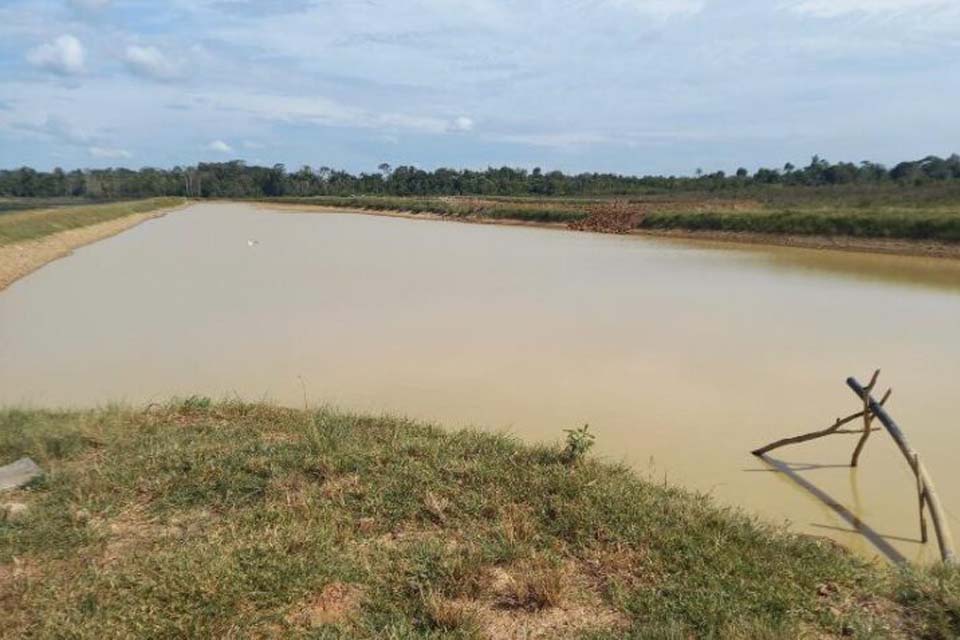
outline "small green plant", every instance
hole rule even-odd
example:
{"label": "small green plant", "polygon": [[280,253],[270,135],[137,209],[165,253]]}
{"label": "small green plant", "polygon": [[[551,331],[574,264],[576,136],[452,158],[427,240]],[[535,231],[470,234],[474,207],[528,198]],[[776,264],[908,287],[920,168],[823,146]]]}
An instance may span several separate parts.
{"label": "small green plant", "polygon": [[563,453],[563,458],[566,463],[570,464],[574,464],[580,461],[593,446],[595,442],[595,435],[588,432],[589,424],[585,424],[583,427],[574,429],[567,429],[563,431],[567,434],[566,441],[566,447]]}
{"label": "small green plant", "polygon": [[209,409],[212,405],[212,401],[209,397],[196,395],[191,395],[182,401],[180,409],[181,409],[181,413],[192,413],[203,412]]}

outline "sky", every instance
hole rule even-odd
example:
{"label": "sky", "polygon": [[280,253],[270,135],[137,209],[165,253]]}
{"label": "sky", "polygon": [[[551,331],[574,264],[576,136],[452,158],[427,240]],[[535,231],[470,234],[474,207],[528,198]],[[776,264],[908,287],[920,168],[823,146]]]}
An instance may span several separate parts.
{"label": "sky", "polygon": [[641,174],[675,174],[807,163],[814,153],[831,160],[892,162],[960,151],[960,0],[0,0],[0,168],[162,167],[239,159],[251,164],[330,167],[373,172],[379,164],[466,168],[500,166]]}

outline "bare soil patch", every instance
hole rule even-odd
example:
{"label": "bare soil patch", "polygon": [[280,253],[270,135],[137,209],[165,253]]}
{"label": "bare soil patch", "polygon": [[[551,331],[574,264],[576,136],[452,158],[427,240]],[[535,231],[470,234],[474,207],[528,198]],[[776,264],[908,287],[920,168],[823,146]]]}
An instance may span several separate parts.
{"label": "bare soil patch", "polygon": [[335,582],[327,585],[319,592],[311,594],[295,607],[287,617],[287,622],[298,626],[315,627],[326,625],[347,623],[356,612],[362,599],[362,591],[358,586],[339,582]]}
{"label": "bare soil patch", "polygon": [[582,633],[620,630],[630,625],[626,616],[605,603],[594,580],[575,563],[569,562],[561,566],[553,566],[548,563],[534,561],[518,563],[514,566],[489,568],[479,579],[479,591],[475,597],[443,598],[434,595],[427,599],[426,608],[434,623],[441,628],[471,630],[480,637],[492,640],[502,640],[574,637]]}

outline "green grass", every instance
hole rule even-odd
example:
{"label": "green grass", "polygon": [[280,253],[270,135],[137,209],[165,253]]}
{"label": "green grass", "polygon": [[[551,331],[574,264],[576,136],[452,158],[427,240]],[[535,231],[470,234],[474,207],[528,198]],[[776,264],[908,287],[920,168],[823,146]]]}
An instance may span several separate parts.
{"label": "green grass", "polygon": [[947,242],[960,242],[960,207],[956,209],[908,210],[860,210],[826,209],[747,212],[662,212],[647,214],[640,226],[647,229],[679,229],[693,231],[717,231],[826,236],[833,237],[882,238]]}
{"label": "green grass", "polygon": [[717,507],[706,497],[641,480],[626,469],[586,459],[571,465],[561,446],[525,446],[511,438],[468,431],[450,432],[402,419],[194,399],[140,410],[117,408],[85,412],[0,411],[0,461],[30,455],[50,472],[42,481],[2,498],[29,504],[27,518],[0,524],[0,634],[10,638],[199,637],[423,638],[539,637],[630,638],[714,638],[855,637],[951,638],[960,635],[960,575],[942,570],[906,571],[867,563],[826,543],[763,525],[736,511]]}
{"label": "green grass", "polygon": [[0,215],[0,246],[12,243],[35,239],[58,232],[108,221],[134,214],[147,212],[176,206],[185,202],[184,198],[157,198],[144,200],[75,206],[66,206],[50,209],[19,211]]}
{"label": "green grass", "polygon": [[71,197],[47,198],[34,198],[0,197],[0,215],[26,210],[45,209],[51,208],[81,206],[96,204],[104,203],[93,199]]}

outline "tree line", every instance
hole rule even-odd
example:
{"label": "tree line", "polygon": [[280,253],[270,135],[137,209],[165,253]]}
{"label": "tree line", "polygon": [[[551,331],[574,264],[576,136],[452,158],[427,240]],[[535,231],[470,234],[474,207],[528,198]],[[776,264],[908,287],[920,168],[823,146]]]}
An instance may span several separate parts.
{"label": "tree line", "polygon": [[852,184],[873,185],[887,184],[916,185],[960,179],[960,154],[944,158],[933,156],[897,164],[891,168],[870,161],[832,163],[815,155],[806,167],[761,168],[752,174],[742,168],[729,175],[722,171],[706,173],[698,169],[694,176],[629,176],[606,173],[585,173],[570,175],[557,171],[529,170],[505,167],[477,171],[442,168],[430,172],[410,166],[391,167],[384,162],[375,172],[354,174],[324,166],[317,169],[307,166],[289,172],[282,163],[271,167],[249,166],[241,161],[206,163],[170,169],[145,168],[138,170],[122,168],[65,171],[59,168],[46,172],[26,167],[0,171],[0,197],[78,197],[110,199],[176,196],[211,198],[240,198],[366,195],[414,196],[471,195],[506,196],[582,196],[639,195],[667,191],[726,191],[765,185],[816,186]]}

